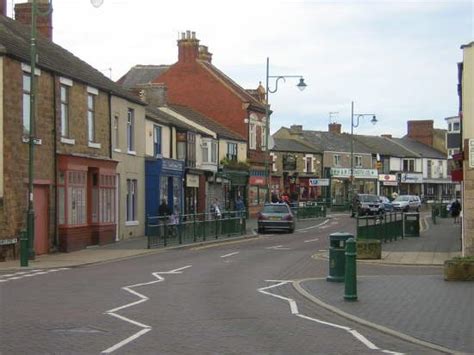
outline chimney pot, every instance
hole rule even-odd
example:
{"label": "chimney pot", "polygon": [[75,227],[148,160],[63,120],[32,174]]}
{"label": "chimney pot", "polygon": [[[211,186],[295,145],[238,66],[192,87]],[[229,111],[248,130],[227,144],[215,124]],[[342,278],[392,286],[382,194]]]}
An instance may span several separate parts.
{"label": "chimney pot", "polygon": [[196,38],[196,32],[192,31],[194,32],[191,32],[191,36],[193,40],[194,39]]}
{"label": "chimney pot", "polygon": [[191,38],[191,31],[187,30],[186,33],[186,38],[189,39]]}
{"label": "chimney pot", "polygon": [[328,126],[328,130],[330,133],[341,134],[341,129],[342,125],[334,122],[335,123],[330,123]]}

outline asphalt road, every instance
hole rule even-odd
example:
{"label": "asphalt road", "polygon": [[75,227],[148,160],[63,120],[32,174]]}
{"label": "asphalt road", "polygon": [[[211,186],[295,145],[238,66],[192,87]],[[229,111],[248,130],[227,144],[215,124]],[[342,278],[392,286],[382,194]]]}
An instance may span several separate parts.
{"label": "asphalt road", "polygon": [[[327,261],[311,258],[314,253],[328,248],[328,235],[335,231],[352,231],[355,223],[349,217],[336,216],[328,220],[308,221],[298,224],[295,234],[266,234],[258,238],[193,248],[168,250],[152,255],[109,263],[50,272],[32,277],[20,277],[16,280],[0,285],[0,354],[97,354],[102,352],[118,354],[280,354],[412,353],[434,352],[349,321],[321,308],[297,293],[290,281],[307,278],[326,277],[328,268]],[[369,265],[360,267],[360,274],[383,273],[398,273],[397,269]],[[418,271],[429,273],[429,268]]]}

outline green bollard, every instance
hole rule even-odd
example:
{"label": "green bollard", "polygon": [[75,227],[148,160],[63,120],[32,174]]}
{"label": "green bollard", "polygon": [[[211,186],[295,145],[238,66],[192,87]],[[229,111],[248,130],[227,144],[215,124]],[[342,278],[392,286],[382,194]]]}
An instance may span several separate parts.
{"label": "green bollard", "polygon": [[29,246],[27,232],[25,231],[21,231],[20,234],[20,266],[23,267],[28,267],[29,261],[28,263],[29,257],[28,259],[29,253]]}
{"label": "green bollard", "polygon": [[344,299],[348,301],[357,301],[357,283],[356,262],[356,258],[357,254],[356,249],[356,242],[354,238],[351,238],[346,241],[345,264],[345,275],[344,279],[345,283],[345,290]]}

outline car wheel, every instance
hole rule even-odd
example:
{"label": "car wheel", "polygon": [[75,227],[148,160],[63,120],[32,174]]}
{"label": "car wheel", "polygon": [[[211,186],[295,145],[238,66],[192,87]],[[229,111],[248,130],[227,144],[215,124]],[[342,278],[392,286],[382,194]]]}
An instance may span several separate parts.
{"label": "car wheel", "polygon": [[289,233],[294,233],[295,231],[295,226],[289,228]]}

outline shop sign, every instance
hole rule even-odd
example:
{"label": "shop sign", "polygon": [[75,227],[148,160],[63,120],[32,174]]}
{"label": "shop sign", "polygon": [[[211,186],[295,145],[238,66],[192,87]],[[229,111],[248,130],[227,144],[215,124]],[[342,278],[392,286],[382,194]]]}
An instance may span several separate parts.
{"label": "shop sign", "polygon": [[252,185],[265,185],[265,178],[261,176],[251,176],[249,179],[249,184]]}
{"label": "shop sign", "polygon": [[[377,179],[378,177],[378,171],[375,169],[366,169],[355,168],[353,171],[354,178],[365,179]],[[349,168],[331,168],[331,176],[334,177],[345,178],[349,178],[351,175],[351,169]]]}
{"label": "shop sign", "polygon": [[402,173],[401,176],[401,182],[404,183],[420,183],[420,185],[423,181],[423,179],[422,174],[410,173]]}
{"label": "shop sign", "polygon": [[398,182],[396,181],[383,181],[383,186],[398,186]]}
{"label": "shop sign", "polygon": [[309,181],[309,186],[329,186],[329,179],[324,179],[310,178]]}
{"label": "shop sign", "polygon": [[181,161],[169,159],[163,159],[162,168],[167,170],[182,171],[183,169],[183,164],[185,164]]}
{"label": "shop sign", "polygon": [[391,174],[379,174],[379,181],[388,182],[397,182],[397,175]]}
{"label": "shop sign", "polygon": [[186,187],[194,187],[198,188],[199,186],[199,177],[198,175],[188,174],[186,176]]}

